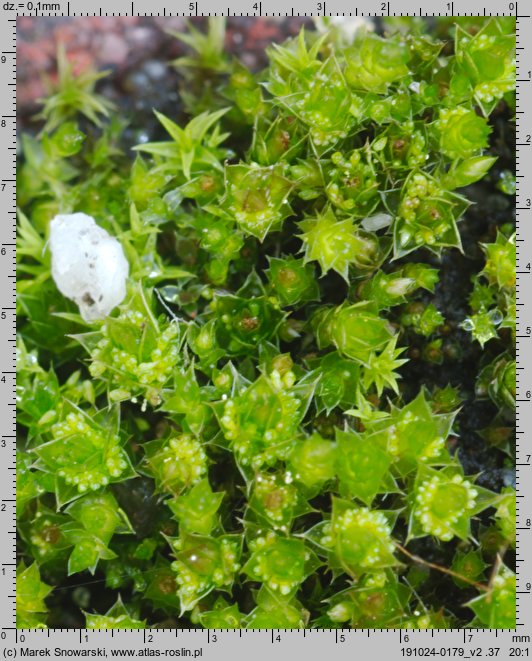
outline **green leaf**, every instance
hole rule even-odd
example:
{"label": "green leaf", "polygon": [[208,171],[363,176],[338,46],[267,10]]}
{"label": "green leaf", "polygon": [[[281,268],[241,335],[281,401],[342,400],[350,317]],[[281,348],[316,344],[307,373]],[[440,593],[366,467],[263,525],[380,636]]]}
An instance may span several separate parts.
{"label": "green leaf", "polygon": [[341,495],[346,498],[358,498],[367,505],[371,504],[377,494],[386,490],[384,479],[393,459],[366,435],[362,435],[352,431],[347,432],[336,429],[336,436],[337,447],[336,454],[336,469],[339,479]]}
{"label": "green leaf", "polygon": [[356,506],[343,500],[333,499],[333,507],[330,534],[330,545],[336,559],[340,565],[349,575],[354,576],[369,570],[376,570],[395,566],[399,563],[393,555],[395,548],[391,536],[392,529],[386,515],[381,511]]}
{"label": "green leaf", "polygon": [[409,538],[431,535],[443,541],[449,541],[456,536],[464,541],[470,536],[470,519],[477,513],[495,504],[500,500],[500,496],[473,484],[472,480],[464,478],[463,471],[460,466],[452,464],[438,471],[424,466],[419,469],[411,497],[411,509],[409,523]]}
{"label": "green leaf", "polygon": [[118,597],[116,603],[109,609],[105,615],[85,613],[85,627],[88,629],[100,629],[104,630],[115,629],[142,629],[146,628],[146,622],[132,617],[123,603],[121,597]]}
{"label": "green leaf", "polygon": [[288,198],[293,184],[284,175],[284,169],[282,165],[267,167],[260,167],[255,164],[240,164],[225,166],[225,194],[220,204],[221,210],[230,217],[234,218],[238,226],[244,233],[254,236],[262,242],[269,232],[280,229],[284,219],[292,213]]}
{"label": "green leaf", "polygon": [[369,33],[363,33],[355,42],[353,46],[346,51],[347,61],[346,76],[347,81],[352,88],[359,90],[369,90],[379,93],[384,93],[389,85],[407,76],[409,72],[408,64],[410,57],[407,45],[398,37],[385,39]]}
{"label": "green leaf", "polygon": [[208,480],[203,479],[192,487],[186,494],[167,501],[166,502],[179,522],[181,529],[191,533],[195,533],[207,535],[213,530],[217,524],[216,518],[217,512],[223,499],[223,493],[213,493]]}
{"label": "green leaf", "polygon": [[459,160],[452,163],[450,168],[446,175],[442,178],[442,185],[449,190],[467,186],[483,178],[491,168],[497,159],[496,157],[482,156],[474,156],[462,161]]}
{"label": "green leaf", "polygon": [[264,582],[273,593],[279,592],[283,597],[294,593],[305,578],[315,567],[316,561],[311,551],[306,548],[304,541],[298,539],[284,538],[272,536],[265,539],[261,537],[262,543],[257,540],[253,551],[248,561],[244,566],[242,570],[250,579]]}
{"label": "green leaf", "polygon": [[511,629],[515,628],[516,620],[516,609],[515,605],[516,593],[516,575],[509,569],[505,565],[501,564],[491,583],[490,588],[487,592],[469,601],[467,605],[473,610],[477,617],[480,625],[487,628],[500,629]]}
{"label": "green leaf", "polygon": [[374,268],[378,263],[380,259],[379,243],[373,235],[355,229],[351,218],[338,220],[331,208],[327,207],[324,212],[319,212],[315,218],[308,218],[300,222],[299,227],[304,231],[300,236],[303,243],[303,250],[305,254],[305,262],[316,260],[320,265],[323,275],[330,270],[334,270],[347,281],[349,268],[351,264],[363,270]]}
{"label": "green leaf", "polygon": [[47,585],[41,581],[38,565],[34,562],[33,564],[27,567],[21,562],[17,567],[16,588],[16,608],[17,628],[47,628],[46,621],[46,617],[48,610],[44,600],[51,592],[53,588]]}

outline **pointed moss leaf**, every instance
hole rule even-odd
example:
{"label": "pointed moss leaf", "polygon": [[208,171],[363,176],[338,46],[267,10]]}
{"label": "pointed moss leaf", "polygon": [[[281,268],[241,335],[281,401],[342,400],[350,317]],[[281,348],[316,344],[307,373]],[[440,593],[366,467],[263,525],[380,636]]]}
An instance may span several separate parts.
{"label": "pointed moss leaf", "polygon": [[322,358],[317,368],[317,372],[320,377],[317,386],[317,396],[325,409],[329,412],[337,406],[347,407],[354,404],[356,391],[360,381],[360,366],[352,360],[343,357],[337,352],[330,352]]}
{"label": "pointed moss leaf", "polygon": [[384,570],[369,573],[360,581],[360,585],[337,593],[331,601],[327,613],[328,617],[334,622],[349,622],[352,628],[379,628],[382,624],[385,628],[394,622],[399,622],[401,617],[407,613],[407,601],[411,595],[411,591],[407,586],[400,583],[392,572],[388,570]]}
{"label": "pointed moss leaf", "polygon": [[442,180],[442,184],[449,190],[468,186],[483,178],[495,163],[498,157],[482,156],[474,156],[463,160],[458,160],[453,162],[449,170]]}
{"label": "pointed moss leaf", "polygon": [[273,590],[263,584],[256,596],[257,607],[246,617],[245,624],[247,629],[280,629],[303,628],[307,625],[309,617],[309,612],[290,594],[283,596],[279,590]]}
{"label": "pointed moss leaf", "polygon": [[292,483],[293,477],[292,472],[288,471],[283,474],[260,473],[256,475],[249,500],[249,516],[270,526],[275,530],[286,532],[290,529],[293,521],[298,516],[307,513],[310,509],[302,497],[297,487]]}
{"label": "pointed moss leaf", "polygon": [[393,409],[390,417],[374,423],[370,427],[375,433],[375,440],[379,439],[390,456],[394,458],[396,468],[401,474],[405,474],[415,469],[419,462],[430,465],[445,463],[449,461],[449,457],[445,447],[445,442],[450,432],[452,423],[454,419],[455,413],[434,415],[423,390],[417,397],[404,407]]}
{"label": "pointed moss leaf", "polygon": [[215,327],[216,333],[216,339],[220,347],[227,351],[232,355],[239,355],[250,352],[262,342],[273,337],[285,316],[276,300],[265,296],[258,296],[248,297],[223,294],[219,293],[211,304],[211,308],[216,317]]}
{"label": "pointed moss leaf", "polygon": [[461,240],[458,232],[457,223],[468,206],[468,202],[461,196],[444,190],[436,180],[420,172],[413,172],[406,181],[403,189],[397,217],[394,224],[394,258],[403,257],[419,247],[425,246],[437,252],[444,247],[455,247],[461,250]]}
{"label": "pointed moss leaf", "polygon": [[127,532],[131,531],[129,523],[119,508],[117,502],[109,492],[96,495],[89,495],[77,500],[68,507],[66,511],[75,521],[62,527],[66,539],[75,546],[69,558],[68,566],[69,574],[78,573],[88,568],[93,574],[100,559],[107,560],[114,558],[116,554],[109,548],[109,544],[115,532]]}
{"label": "pointed moss leaf", "polygon": [[180,601],[177,592],[178,587],[175,575],[171,568],[171,563],[159,557],[157,557],[152,571],[148,578],[148,583],[143,594],[155,607],[160,608],[169,613],[173,613],[180,610]]}
{"label": "pointed moss leaf", "polygon": [[340,484],[340,493],[343,497],[356,498],[361,500],[369,506],[377,494],[383,490],[383,479],[390,466],[392,458],[366,435],[336,430],[336,440],[337,444],[336,457],[336,471],[338,475]]}
{"label": "pointed moss leaf", "polygon": [[85,625],[87,629],[144,629],[146,626],[145,622],[132,617],[119,597],[117,601],[109,610],[105,615],[85,613]]}
{"label": "pointed moss leaf", "polygon": [[216,134],[214,130],[209,136],[210,130],[227,111],[227,109],[222,109],[211,113],[205,112],[192,119],[183,129],[160,112],[155,111],[156,116],[172,139],[172,142],[145,143],[137,146],[137,150],[145,152],[155,157],[160,156],[163,160],[162,171],[170,171],[177,169],[182,172],[186,179],[191,179],[191,174],[212,168],[222,169],[221,161],[229,153],[219,147],[216,139],[212,139]]}
{"label": "pointed moss leaf", "polygon": [[16,577],[16,620],[18,628],[46,628],[46,619],[48,610],[44,600],[49,595],[53,588],[41,581],[38,565],[35,562],[27,568],[22,562],[17,566]]}
{"label": "pointed moss leaf", "polygon": [[502,492],[502,497],[494,514],[497,526],[505,538],[513,548],[516,546],[516,513],[517,509],[516,502],[516,491],[511,487],[505,487]]}
{"label": "pointed moss leaf", "polygon": [[512,291],[515,286],[516,278],[516,253],[515,234],[508,238],[499,233],[495,242],[483,245],[486,256],[486,264],[482,272],[491,284],[497,285],[502,290]]}
{"label": "pointed moss leaf", "polygon": [[208,480],[203,479],[192,487],[188,492],[183,495],[166,502],[179,522],[182,529],[188,532],[208,535],[216,525],[217,513],[223,498],[223,493],[213,493]]}
{"label": "pointed moss leaf", "polygon": [[219,598],[215,604],[213,610],[200,613],[200,621],[203,627],[207,629],[238,629],[242,628],[242,617],[237,604],[228,605],[226,601]]}

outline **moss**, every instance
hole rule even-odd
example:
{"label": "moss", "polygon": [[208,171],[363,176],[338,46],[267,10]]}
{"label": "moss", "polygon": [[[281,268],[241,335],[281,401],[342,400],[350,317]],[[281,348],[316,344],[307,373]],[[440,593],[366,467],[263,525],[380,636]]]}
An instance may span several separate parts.
{"label": "moss", "polygon": [[[515,492],[506,478],[515,459],[511,439],[515,401],[515,238],[511,224],[511,141],[508,137],[513,110],[515,21],[474,17],[463,20],[410,21],[385,19],[386,34],[307,31],[268,50],[269,66],[255,74],[223,50],[223,22],[211,19],[205,35],[194,28],[180,37],[191,53],[172,64],[184,75],[188,122],[156,113],[168,137],[138,144],[136,158],[120,149],[125,122],[94,90],[99,73],[74,77],[60,52],[61,76],[42,106],[45,123],[39,137],[23,136],[19,184],[18,490],[19,570],[18,627],[70,624],[98,628],[139,628],[171,623],[174,627],[512,627],[515,623]],[[46,243],[54,216],[85,212],[121,244],[130,269],[126,299],[102,320],[87,320],[53,283]],[[89,584],[91,609],[67,616],[75,584]],[[492,215],[485,214],[485,199],[497,200]]]}

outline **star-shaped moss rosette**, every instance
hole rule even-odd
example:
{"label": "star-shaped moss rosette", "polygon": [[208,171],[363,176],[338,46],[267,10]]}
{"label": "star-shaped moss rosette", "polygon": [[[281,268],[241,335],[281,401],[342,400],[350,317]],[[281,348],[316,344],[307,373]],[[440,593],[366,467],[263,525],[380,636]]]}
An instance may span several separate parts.
{"label": "star-shaped moss rosette", "polygon": [[250,385],[244,387],[240,393],[223,401],[217,408],[217,413],[223,434],[241,466],[256,469],[273,464],[276,460],[287,458],[297,438],[299,426],[305,414],[315,387],[315,380],[301,380],[298,384],[287,385],[282,382],[278,374],[273,373],[269,376],[263,375]]}
{"label": "star-shaped moss rosette", "polygon": [[376,352],[382,352],[394,334],[393,328],[386,319],[380,316],[374,303],[369,301],[363,301],[351,305],[345,304],[325,311],[315,319],[319,345],[323,348],[333,343],[341,354],[363,365],[369,365],[370,357]]}
{"label": "star-shaped moss rosette", "polygon": [[150,441],[143,445],[146,457],[146,471],[153,477],[158,491],[178,496],[188,488],[198,483],[205,476],[207,469],[207,456],[203,444],[191,434],[182,434],[165,439]]}
{"label": "star-shaped moss rosette", "polygon": [[393,407],[389,415],[383,418],[367,422],[365,434],[369,442],[382,448],[393,461],[394,472],[401,476],[405,476],[417,470],[420,465],[434,466],[447,464],[451,459],[445,445],[447,438],[450,434],[456,411],[435,415],[423,390],[415,399],[403,407]]}
{"label": "star-shaped moss rosette", "polygon": [[244,622],[247,629],[297,629],[304,628],[308,625],[310,613],[292,594],[284,595],[278,590],[273,590],[267,587],[264,583],[256,594],[255,601],[257,605],[245,618]]}
{"label": "star-shaped moss rosette", "polygon": [[316,374],[319,379],[317,385],[315,403],[318,410],[325,409],[328,413],[337,407],[348,408],[354,404],[357,388],[360,382],[360,365],[352,359],[341,356],[339,352],[332,351],[318,359],[314,358],[308,361],[311,369],[315,370]]}
{"label": "star-shaped moss rosette", "polygon": [[449,101],[454,102],[474,98],[486,116],[492,111],[499,98],[505,93],[513,89],[515,84],[515,42],[511,35],[506,33],[502,26],[495,21],[487,24],[473,35],[458,26],[455,35],[455,67],[451,79]]}
{"label": "star-shaped moss rosette", "polygon": [[282,165],[262,167],[254,164],[227,165],[225,171],[225,194],[220,203],[220,210],[228,216],[235,219],[238,226],[245,234],[251,235],[263,241],[268,232],[279,229],[284,219],[293,214],[288,199],[293,183],[284,176],[284,169]]}
{"label": "star-shaped moss rosette", "polygon": [[322,487],[322,485],[335,477],[336,446],[334,442],[323,438],[315,432],[312,436],[295,444],[289,458],[289,462],[294,480],[308,488],[311,493]]}
{"label": "star-shaped moss rosette", "polygon": [[211,488],[208,479],[204,478],[193,486],[185,493],[172,499],[165,501],[167,506],[171,509],[175,517],[179,522],[181,529],[188,532],[206,535],[210,534],[212,530],[218,526],[218,517],[217,513],[223,499],[223,493],[214,493]]}
{"label": "star-shaped moss rosette", "polygon": [[351,93],[336,58],[332,56],[322,61],[318,60],[319,40],[308,50],[303,30],[297,39],[287,43],[285,47],[276,46],[272,53],[275,65],[272,69],[266,87],[276,98],[276,104],[284,108],[291,114],[296,115],[307,129],[313,145],[320,152],[325,151],[338,141],[346,137],[354,122],[354,118],[350,113]]}
{"label": "star-shaped moss rosette", "polygon": [[465,577],[466,581],[459,578],[454,578],[454,583],[460,587],[467,587],[468,581],[475,582],[481,581],[486,569],[489,565],[483,560],[481,549],[473,549],[464,551],[458,550],[455,555],[450,569],[460,576]]}
{"label": "star-shaped moss rosette", "polygon": [[371,159],[371,153],[369,149],[363,148],[344,155],[340,152],[334,152],[331,157],[330,165],[324,168],[325,172],[326,186],[325,191],[329,200],[333,205],[357,218],[368,217],[378,204],[378,192],[379,184],[374,166]]}
{"label": "star-shaped moss rosette", "polygon": [[268,473],[264,472],[256,474],[249,488],[248,508],[245,514],[245,520],[268,526],[274,530],[286,533],[291,529],[294,519],[313,510],[303,497],[294,482],[294,476],[290,470],[280,473]]}
{"label": "star-shaped moss rosette", "polygon": [[465,159],[480,152],[488,146],[488,137],[491,130],[485,118],[478,115],[472,110],[462,106],[454,109],[442,108],[435,123],[435,127],[439,135],[440,149],[445,155],[452,159],[460,158]]}
{"label": "star-shaped moss rosette", "polygon": [[474,478],[466,478],[460,466],[455,463],[438,470],[426,466],[420,467],[415,479],[414,488],[410,497],[409,539],[431,535],[445,542],[449,541],[456,537],[465,541],[471,534],[471,519],[477,514],[500,501],[500,495],[475,485]]}
{"label": "star-shaped moss rosette", "polygon": [[274,294],[280,299],[282,306],[287,306],[296,305],[301,302],[304,303],[308,301],[319,299],[319,288],[315,277],[315,273],[313,265],[304,263],[304,260],[291,257],[285,259],[272,257],[269,260],[269,268],[266,272],[268,276],[269,282]]}
{"label": "star-shaped moss rosette", "polygon": [[38,559],[40,567],[49,566],[66,561],[70,552],[71,542],[65,537],[64,527],[72,522],[70,517],[61,512],[56,512],[38,502],[33,520],[26,517],[24,519],[20,518],[19,529],[21,535],[25,542],[31,550],[33,557]]}
{"label": "star-shaped moss rosette", "polygon": [[357,498],[369,507],[377,494],[393,492],[396,488],[394,482],[389,473],[393,458],[367,435],[357,433],[353,431],[346,432],[336,429],[336,439],[335,466],[339,481],[339,490],[341,495],[346,498]]}
{"label": "star-shaped moss rosette", "polygon": [[118,317],[108,317],[98,331],[75,336],[91,356],[90,372],[92,376],[104,380],[109,390],[109,396],[112,401],[120,401],[142,397],[145,403],[154,406],[161,403],[161,392],[179,362],[179,351],[182,335],[179,323],[174,320],[169,321],[165,318],[156,319],[145,294],[142,290],[137,289],[128,303],[123,306]]}
{"label": "star-shaped moss rosette", "polygon": [[192,609],[197,602],[215,589],[229,590],[230,589],[241,566],[239,562],[242,542],[240,535],[205,536],[182,533],[179,538],[167,538],[176,559],[172,564],[177,584],[177,593],[180,600],[182,613]]}
{"label": "star-shaped moss rosette", "polygon": [[[186,432],[190,432],[196,436],[200,434],[213,418],[212,409],[204,398],[204,393],[198,382],[195,365],[191,364],[187,369],[174,372],[171,384],[164,392],[164,399],[160,410],[164,411],[171,415],[173,420],[181,425]],[[211,353],[205,357],[206,361],[211,358]],[[198,369],[203,366],[203,361],[198,365]],[[211,367],[207,372],[212,372]],[[189,327],[189,331],[193,328]]]}
{"label": "star-shaped moss rosette", "polygon": [[242,570],[250,579],[263,582],[271,592],[285,596],[294,594],[303,582],[316,568],[320,564],[314,553],[305,545],[304,541],[300,539],[279,537],[272,534],[256,538],[251,544],[251,555]]}
{"label": "star-shaped moss rosette", "polygon": [[499,337],[507,329],[511,330],[513,343],[515,344],[516,322],[516,253],[515,234],[507,236],[499,232],[495,242],[481,245],[486,257],[485,267],[473,279],[473,290],[468,301],[473,313],[464,319],[461,325],[465,330],[469,331],[474,339],[483,347],[486,342]]}
{"label": "star-shaped moss rosette", "polygon": [[404,312],[401,316],[401,322],[405,327],[409,327],[417,333],[425,337],[429,337],[437,331],[444,323],[444,317],[433,303],[426,305],[419,301],[407,305],[403,307]]}
{"label": "star-shaped moss rosette", "polygon": [[483,398],[489,396],[496,405],[503,411],[514,411],[516,404],[516,361],[510,357],[507,353],[503,353],[482,369],[477,378],[476,387],[476,392],[479,397]]}
{"label": "star-shaped moss rosette", "polygon": [[458,222],[469,205],[467,199],[457,194],[449,192],[442,188],[438,181],[429,175],[414,171],[409,176],[404,184],[398,209],[398,214],[394,223],[394,259],[403,257],[420,247],[425,246],[440,255],[442,248],[454,247],[461,250],[461,241],[457,226]]}
{"label": "star-shaped moss rosette", "polygon": [[210,310],[215,319],[214,330],[218,347],[232,355],[241,355],[255,349],[263,342],[273,338],[285,316],[277,301],[272,297],[263,295],[253,296],[242,296],[232,295],[221,292],[214,297],[210,305]]}
{"label": "star-shaped moss rosette", "polygon": [[192,175],[215,169],[221,170],[223,160],[230,155],[229,151],[220,147],[229,134],[221,133],[217,123],[228,109],[222,109],[212,113],[204,112],[195,117],[183,128],[161,113],[155,111],[155,115],[172,139],[172,141],[140,144],[136,149],[161,159],[160,170],[165,173],[178,171],[182,173],[185,180],[189,180]]}
{"label": "star-shaped moss rosette", "polygon": [[337,218],[331,207],[327,207],[324,211],[320,212],[314,217],[307,218],[299,223],[299,227],[303,232],[300,237],[303,243],[304,258],[306,262],[314,260],[318,262],[324,275],[331,270],[335,271],[348,282],[349,267],[352,265],[362,271],[375,269],[381,262],[384,257],[381,250],[379,241],[375,235],[356,229],[352,217],[341,219]]}
{"label": "star-shaped moss rosette", "polygon": [[216,601],[212,610],[201,612],[198,616],[203,627],[209,629],[219,629],[223,628],[230,629],[241,629],[243,616],[236,604],[230,605],[223,597],[219,597]]}
{"label": "star-shaped moss rosette", "polygon": [[393,567],[400,564],[394,555],[395,548],[392,538],[392,530],[395,520],[395,515],[355,505],[351,502],[334,498],[331,521],[321,531],[325,533],[320,542],[324,547],[330,549],[333,563],[354,578],[368,572]]}
{"label": "star-shaped moss rosette", "polygon": [[366,90],[378,93],[385,93],[389,85],[406,77],[409,73],[408,63],[410,58],[409,49],[400,35],[390,39],[384,39],[373,34],[366,34],[360,36],[346,52],[349,60],[346,69],[346,80],[352,88],[358,90]]}
{"label": "star-shaped moss rosette", "polygon": [[496,286],[500,289],[512,293],[515,291],[516,278],[516,254],[515,233],[508,238],[501,233],[498,234],[495,242],[486,244],[482,246],[486,256],[486,264],[481,274],[486,277],[490,285]]}
{"label": "star-shaped moss rosette", "polygon": [[53,425],[50,431],[49,440],[35,447],[34,452],[37,458],[35,466],[53,476],[57,501],[62,505],[82,495],[88,491],[95,491],[111,483],[124,481],[136,475],[130,458],[124,447],[124,440],[119,431],[119,415],[116,407],[91,414],[71,406],[71,411],[65,414],[64,419]]}
{"label": "star-shaped moss rosette", "polygon": [[108,72],[96,72],[90,69],[75,76],[72,63],[68,60],[64,45],[58,45],[57,58],[58,75],[56,83],[46,80],[48,91],[47,97],[43,100],[43,108],[38,117],[47,121],[43,130],[50,132],[59,127],[67,120],[82,114],[90,121],[97,125],[101,125],[103,117],[108,117],[114,106],[107,98],[95,92],[94,88],[98,80],[107,76]]}
{"label": "star-shaped moss rosette", "polygon": [[516,517],[517,505],[516,507],[517,497],[516,490],[511,487],[505,487],[502,492],[502,498],[498,504],[495,516],[497,526],[504,537],[512,547],[516,547]]}

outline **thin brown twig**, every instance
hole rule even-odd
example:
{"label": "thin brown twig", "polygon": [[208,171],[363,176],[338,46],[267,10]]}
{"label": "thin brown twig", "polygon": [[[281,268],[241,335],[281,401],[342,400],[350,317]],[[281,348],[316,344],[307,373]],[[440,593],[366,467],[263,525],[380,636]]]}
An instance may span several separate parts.
{"label": "thin brown twig", "polygon": [[503,562],[503,558],[507,550],[507,546],[503,546],[498,550],[493,567],[491,573],[489,581],[489,587],[492,588],[495,579]]}
{"label": "thin brown twig", "polygon": [[396,541],[395,546],[405,555],[414,562],[449,575],[457,579],[469,584],[482,591],[487,592],[490,590],[489,586],[477,582],[452,570],[437,564],[428,561],[410,552]]}

